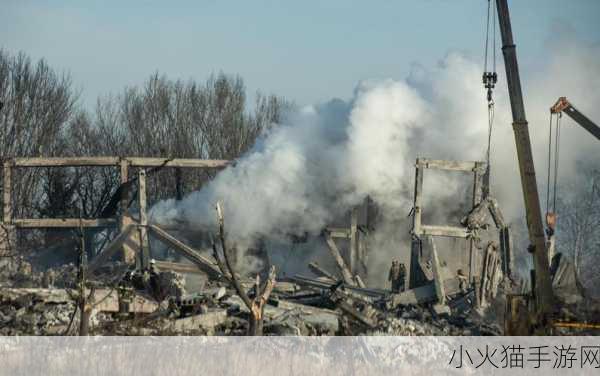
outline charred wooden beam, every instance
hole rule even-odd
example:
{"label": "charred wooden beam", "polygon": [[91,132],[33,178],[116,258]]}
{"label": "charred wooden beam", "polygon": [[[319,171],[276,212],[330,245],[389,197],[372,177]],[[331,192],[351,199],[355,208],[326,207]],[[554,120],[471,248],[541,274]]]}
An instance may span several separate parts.
{"label": "charred wooden beam", "polygon": [[75,167],[98,166],[117,166],[120,161],[120,157],[41,157],[37,158],[14,158],[14,167]]}
{"label": "charred wooden beam", "polygon": [[228,160],[214,160],[192,159],[179,159],[159,158],[137,157],[128,157],[126,158],[132,167],[167,167],[190,168],[223,168],[232,163]]}
{"label": "charred wooden beam", "polygon": [[337,278],[322,268],[315,262],[312,262],[308,264],[309,269],[315,274],[321,277],[327,278],[333,282],[337,280]]}
{"label": "charred wooden beam", "polygon": [[113,218],[84,219],[74,218],[45,218],[39,219],[21,218],[19,219],[13,219],[14,225],[19,228],[77,228],[82,227],[86,228],[99,227],[117,227],[117,220]]}
{"label": "charred wooden beam", "polygon": [[341,255],[340,251],[332,237],[328,234],[325,234],[325,238],[328,245],[329,250],[339,268],[344,281],[346,283],[350,285],[354,285],[352,274],[346,265],[344,260]]}
{"label": "charred wooden beam", "polygon": [[428,237],[431,245],[432,265],[433,280],[437,299],[439,304],[444,304],[446,299],[446,294],[444,286],[444,277],[442,273],[441,267],[435,243],[432,237]]}
{"label": "charred wooden beam", "polygon": [[425,225],[421,225],[421,232],[417,235],[426,236],[440,236],[451,237],[466,238],[471,234],[467,228],[451,226],[441,226]]}
{"label": "charred wooden beam", "polygon": [[225,160],[184,159],[157,158],[145,157],[126,157],[124,158],[114,157],[25,157],[23,158],[15,158],[12,164],[16,167],[76,167],[99,166],[118,166],[122,160],[126,160],[131,167],[157,167],[161,166],[168,167],[191,168],[224,168],[232,162]]}
{"label": "charred wooden beam", "polygon": [[461,161],[439,160],[423,158],[417,158],[417,165],[424,168],[444,170],[457,171],[471,172],[475,171],[478,167],[479,162],[465,161]]}
{"label": "charred wooden beam", "polygon": [[156,225],[150,224],[148,228],[153,236],[171,247],[176,251],[191,261],[201,270],[212,278],[218,279],[222,279],[224,276],[219,270],[216,264],[203,256],[196,250],[188,246],[171,235]]}
{"label": "charred wooden beam", "polygon": [[149,266],[149,241],[147,231],[148,218],[147,217],[147,206],[146,183],[146,173],[145,169],[140,169],[138,173],[138,200],[140,215],[140,225],[138,228],[139,233],[141,250],[140,257],[141,265],[142,269],[147,269]]}

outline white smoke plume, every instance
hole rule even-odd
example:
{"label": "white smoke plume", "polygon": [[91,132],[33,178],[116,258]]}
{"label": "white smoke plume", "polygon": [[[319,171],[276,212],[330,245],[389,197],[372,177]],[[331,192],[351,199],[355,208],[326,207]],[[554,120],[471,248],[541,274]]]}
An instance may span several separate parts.
{"label": "white smoke plume", "polygon": [[[406,216],[412,204],[412,180],[414,161],[418,151],[426,157],[479,159],[483,155],[485,134],[485,110],[479,81],[465,78],[479,76],[479,67],[458,54],[449,54],[440,67],[424,77],[405,81],[360,82],[355,91],[354,98],[348,103],[335,99],[325,104],[306,108],[291,116],[288,123],[275,127],[261,138],[255,147],[201,190],[190,194],[179,203],[169,200],[155,205],[152,211],[153,220],[162,223],[182,221],[207,227],[214,223],[214,205],[218,199],[224,203],[228,232],[237,239],[250,239],[260,236],[307,232],[317,233],[330,222],[369,195],[391,216]],[[461,133],[450,125],[458,122],[453,118],[461,118]],[[480,104],[467,108],[465,97]],[[444,183],[440,193],[453,190]],[[422,91],[433,89],[427,98]]]}
{"label": "white smoke plume", "polygon": [[[157,203],[151,210],[151,220],[163,224],[185,222],[193,227],[209,228],[215,225],[214,205],[218,201],[223,201],[228,235],[239,244],[250,244],[258,238],[284,244],[287,235],[309,233],[314,235],[368,195],[380,206],[385,221],[373,238],[381,240],[374,265],[387,265],[391,254],[408,253],[407,226],[397,228],[396,223],[407,223],[406,217],[412,207],[414,164],[416,156],[438,159],[484,160],[488,129],[485,93],[481,83],[481,65],[459,53],[452,52],[431,70],[416,65],[406,80],[365,81],[358,84],[352,99],[347,102],[338,99],[302,109],[261,137],[253,148],[199,191],[191,193],[181,201],[169,200]],[[548,109],[559,96],[566,95],[592,118],[600,120],[597,105],[600,74],[598,46],[583,46],[567,38],[565,51],[545,57],[538,76],[524,82],[525,99],[541,193],[545,192],[544,183],[546,162]],[[496,110],[492,154],[492,192],[499,200],[509,221],[523,217],[522,197],[503,66],[498,67],[500,82],[495,91]],[[462,181],[446,174],[436,174],[433,179],[426,177],[426,205],[443,217],[452,210],[445,207],[456,197],[464,198],[469,179]],[[577,160],[600,160],[600,145],[585,134],[582,129],[565,135],[561,165],[564,175],[573,175]]]}

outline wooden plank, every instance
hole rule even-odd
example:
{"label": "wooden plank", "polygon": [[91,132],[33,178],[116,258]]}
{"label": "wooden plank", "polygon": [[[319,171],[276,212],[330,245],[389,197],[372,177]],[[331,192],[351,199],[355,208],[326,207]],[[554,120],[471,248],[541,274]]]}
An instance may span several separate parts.
{"label": "wooden plank", "polygon": [[420,233],[415,233],[418,235],[441,236],[452,237],[467,238],[469,234],[468,228],[449,226],[440,226],[426,225],[422,225]]}
{"label": "wooden plank", "polygon": [[170,167],[193,168],[222,168],[232,163],[228,160],[181,159],[158,158],[144,157],[127,157],[123,158],[115,157],[37,157],[35,158],[14,158],[14,165],[17,167],[40,167],[93,166],[118,166],[124,160],[134,167],[157,167],[161,166]]}
{"label": "wooden plank", "polygon": [[428,237],[431,245],[432,261],[432,266],[433,278],[436,296],[439,304],[445,304],[445,295],[446,297],[444,286],[444,277],[443,277],[440,263],[435,243],[432,237]]}
{"label": "wooden plank", "polygon": [[81,226],[85,228],[96,227],[116,227],[118,223],[117,219],[111,218],[85,219],[71,218],[55,218],[33,219],[28,218],[24,219],[13,219],[14,225],[19,228],[77,228]]}
{"label": "wooden plank", "polygon": [[[131,231],[129,237],[123,242],[121,252],[122,260],[126,263],[130,265],[135,264],[136,256],[141,248],[139,233],[138,231]],[[131,225],[136,226],[140,224],[130,216],[128,212],[127,212],[122,215],[121,220],[121,231],[124,231],[124,229]]]}
{"label": "wooden plank", "polygon": [[458,171],[471,172],[475,170],[479,162],[465,161],[436,160],[435,159],[417,158],[417,165],[424,168],[444,170],[454,171]]}
{"label": "wooden plank", "polygon": [[499,205],[496,199],[489,197],[488,199],[489,205],[488,207],[491,215],[496,227],[499,229],[505,228],[507,226],[505,220],[499,207]]}
{"label": "wooden plank", "polygon": [[162,242],[172,247],[195,264],[199,268],[213,278],[222,279],[223,277],[215,263],[204,257],[196,250],[183,243],[156,225],[147,225],[153,235],[157,237]]}
{"label": "wooden plank", "polygon": [[50,157],[46,158],[14,158],[14,165],[18,167],[49,167],[72,166],[118,166],[120,158],[116,157]]}
{"label": "wooden plank", "polygon": [[[129,189],[123,189],[121,194],[120,207],[121,205],[120,230],[122,231],[129,225],[135,223],[128,212],[127,208],[130,198]],[[134,264],[135,262],[136,248],[129,246],[125,241],[121,252],[123,261],[128,264]],[[129,179],[129,162],[125,159],[120,159],[120,183],[122,187]]]}
{"label": "wooden plank", "polygon": [[140,225],[138,228],[140,238],[141,250],[141,265],[142,269],[147,269],[149,266],[149,242],[147,232],[147,227],[148,222],[147,213],[147,205],[146,182],[146,173],[145,169],[140,169],[138,172],[138,199],[140,215]]}
{"label": "wooden plank", "polygon": [[228,160],[214,160],[192,159],[180,159],[158,158],[132,157],[128,157],[126,158],[132,167],[157,167],[161,166],[168,167],[193,168],[223,168],[232,163]]}
{"label": "wooden plank", "polygon": [[[120,162],[120,184],[122,185],[128,182],[129,178],[129,164],[127,160],[123,158]],[[129,202],[129,196],[126,191],[121,196],[121,202],[120,202],[122,210],[125,211]]]}
{"label": "wooden plank", "polygon": [[332,237],[326,234],[325,238],[327,243],[329,247],[328,248],[336,263],[341,272],[344,282],[350,285],[354,285],[354,281],[351,273],[347,267],[336,244]]}
{"label": "wooden plank", "polygon": [[315,274],[320,277],[324,277],[332,281],[336,281],[337,279],[336,277],[320,267],[316,262],[312,262],[308,264],[309,269]]}
{"label": "wooden plank", "polygon": [[422,213],[421,208],[422,202],[423,180],[423,170],[419,163],[419,159],[417,159],[417,164],[415,170],[415,180],[413,214],[413,233],[419,235],[421,234],[421,217]]}
{"label": "wooden plank", "polygon": [[88,265],[87,273],[94,273],[95,270],[111,258],[117,251],[121,249],[124,242],[128,240],[130,234],[136,226],[132,225],[129,225],[98,254]]}
{"label": "wooden plank", "polygon": [[[481,163],[477,162],[474,171],[473,189],[472,200],[472,207],[474,208],[481,203],[482,199],[482,184]],[[476,248],[474,239],[470,239],[469,244],[469,266],[468,277],[470,281],[476,272],[476,265],[478,265],[478,251]]]}
{"label": "wooden plank", "polygon": [[347,228],[339,228],[327,227],[326,230],[332,238],[350,238],[351,230]]}
{"label": "wooden plank", "polygon": [[512,275],[513,267],[512,244],[512,240],[509,227],[505,227],[500,229],[499,238],[499,242],[502,261],[503,272],[506,276],[511,277]]}

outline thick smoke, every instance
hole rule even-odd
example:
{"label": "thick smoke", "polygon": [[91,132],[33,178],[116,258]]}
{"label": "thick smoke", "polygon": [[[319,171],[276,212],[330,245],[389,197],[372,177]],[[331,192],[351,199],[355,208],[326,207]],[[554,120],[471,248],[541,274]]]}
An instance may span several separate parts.
{"label": "thick smoke", "polygon": [[[373,267],[387,265],[391,254],[403,253],[406,257],[408,249],[406,217],[412,207],[414,164],[416,156],[438,159],[484,160],[488,129],[485,96],[480,80],[482,68],[479,64],[459,53],[450,53],[432,70],[416,65],[406,80],[365,81],[358,84],[351,101],[336,100],[302,109],[261,137],[253,148],[199,191],[191,193],[181,201],[167,200],[154,206],[150,215],[154,221],[163,224],[186,222],[188,227],[211,228],[215,225],[215,202],[223,201],[229,237],[243,248],[260,238],[278,244],[285,244],[288,235],[316,234],[368,195],[380,206],[384,220],[374,237],[377,247]],[[597,106],[600,72],[598,47],[582,46],[567,39],[560,42],[567,46],[566,51],[547,57],[538,74],[524,84],[526,105],[529,118],[541,192],[546,192],[543,183],[547,142],[548,107],[561,95],[566,95],[592,118],[600,119]],[[495,93],[496,109],[492,153],[492,192],[499,200],[509,221],[523,217],[522,197],[503,68],[499,66],[500,82]],[[446,174],[426,176],[426,206],[441,223],[456,207],[455,198],[465,198],[469,180]],[[561,170],[567,178],[576,173],[575,162],[584,159],[600,160],[599,147],[581,130],[564,132],[563,147],[570,151],[561,153]]]}
{"label": "thick smoke", "polygon": [[[237,161],[236,165],[223,171],[203,189],[189,195],[180,203],[170,200],[157,204],[152,211],[153,220],[162,223],[183,221],[205,227],[214,224],[214,205],[218,199],[224,203],[228,232],[239,240],[281,234],[317,233],[330,222],[369,195],[383,208],[386,216],[406,216],[412,204],[412,178],[416,153],[429,157],[470,159],[482,158],[484,147],[480,140],[485,139],[485,111],[478,79],[470,80],[465,77],[479,77],[479,67],[458,54],[449,54],[439,66],[425,77],[413,77],[406,81],[378,81],[360,82],[351,101],[333,100],[325,104],[306,108],[291,116],[287,124],[282,124],[263,136],[249,152]],[[431,185],[439,187],[440,196],[452,191],[452,181]],[[456,124],[460,117],[461,131],[457,133],[450,124]],[[480,104],[471,106],[462,105],[466,101]]]}

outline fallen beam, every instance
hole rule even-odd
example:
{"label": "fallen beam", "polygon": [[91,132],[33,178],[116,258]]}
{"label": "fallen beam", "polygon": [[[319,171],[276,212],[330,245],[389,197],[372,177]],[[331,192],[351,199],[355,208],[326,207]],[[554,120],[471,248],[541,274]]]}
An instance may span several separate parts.
{"label": "fallen beam", "polygon": [[325,236],[330,252],[339,268],[343,278],[344,282],[350,285],[354,285],[353,277],[350,271],[346,265],[336,244],[332,237],[327,233]]}
{"label": "fallen beam", "polygon": [[124,230],[103,249],[88,265],[87,269],[88,273],[94,273],[97,269],[99,267],[111,258],[114,254],[120,250],[125,242],[129,239],[129,235],[136,226],[134,225],[128,225]]}
{"label": "fallen beam", "polygon": [[432,267],[433,279],[435,290],[437,300],[439,304],[445,304],[445,297],[446,295],[444,287],[444,280],[438,255],[436,246],[434,241],[432,237],[428,237],[431,244],[432,260]]}
{"label": "fallen beam", "polygon": [[309,269],[315,274],[318,276],[326,278],[332,281],[333,282],[337,280],[337,278],[336,277],[320,267],[316,262],[312,262],[308,264]]}
{"label": "fallen beam", "polygon": [[[303,322],[308,322],[314,325],[316,324],[329,323],[329,326],[333,326],[332,331],[336,332],[339,324],[338,320],[339,320],[340,313],[334,310],[323,308],[319,308],[302,304],[294,303],[287,301],[279,300],[275,306],[269,303],[264,306],[264,318],[271,320],[278,320],[290,314],[300,314]],[[241,312],[249,313],[249,309],[245,305],[240,297],[234,294],[225,301],[228,304],[238,306]]]}
{"label": "fallen beam", "polygon": [[[398,294],[393,294],[390,301],[392,306],[395,307],[398,305],[416,305],[421,304],[434,303],[438,301],[438,296],[439,292],[436,289],[436,284],[432,281],[427,284],[413,289],[407,290]],[[457,278],[450,278],[445,280],[443,284],[444,293],[447,295],[453,295],[461,292]]]}
{"label": "fallen beam", "polygon": [[[298,275],[286,278],[290,281],[301,286],[318,289],[329,290],[335,286],[336,286],[336,283],[329,283],[313,279]],[[341,287],[345,289],[367,297],[378,299],[388,297],[392,292],[388,290],[377,289],[371,288],[362,288],[347,284],[343,283]]]}
{"label": "fallen beam", "polygon": [[216,264],[204,257],[196,250],[188,246],[171,235],[156,225],[148,225],[148,229],[150,229],[151,233],[162,242],[170,246],[192,262],[201,270],[207,274],[210,278],[220,279],[224,278],[223,274],[221,273]]}

